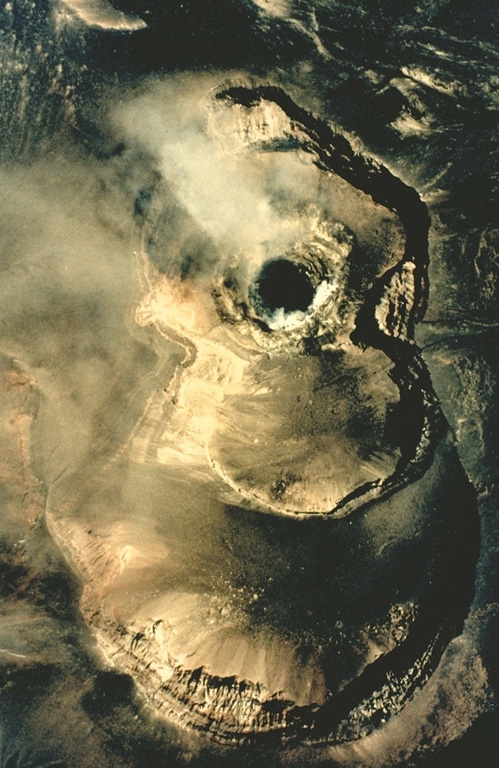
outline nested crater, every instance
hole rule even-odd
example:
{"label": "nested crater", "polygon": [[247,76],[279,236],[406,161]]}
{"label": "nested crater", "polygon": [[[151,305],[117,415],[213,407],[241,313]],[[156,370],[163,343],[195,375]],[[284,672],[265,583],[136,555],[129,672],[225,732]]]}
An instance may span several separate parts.
{"label": "nested crater", "polygon": [[[183,252],[180,283],[170,279],[166,259],[157,263],[166,279],[141,306],[143,325],[171,326],[184,354],[169,388],[152,393],[136,429],[99,477],[93,476],[72,507],[66,502],[64,479],[51,495],[48,519],[51,531],[84,583],[80,609],[116,668],[133,676],[148,705],[179,726],[199,729],[220,743],[340,743],[363,739],[396,715],[436,669],[447,645],[461,630],[471,600],[478,543],[476,500],[441,416],[428,373],[412,339],[413,326],[425,307],[429,216],[418,193],[373,160],[364,157],[326,123],[301,109],[281,90],[266,86],[255,89],[233,88],[217,95],[240,118],[263,102],[274,103],[294,127],[299,144],[312,153],[328,187],[337,176],[343,200],[325,218],[315,204],[286,210],[275,241],[267,240],[267,229],[252,225],[248,246],[223,250],[220,263],[205,254],[196,272]],[[358,299],[350,293],[350,267],[369,235],[381,246],[373,218],[357,233],[358,192],[388,212],[395,212],[405,233],[404,249],[356,266]],[[224,271],[234,253],[257,255],[234,279]],[[264,335],[283,338],[282,346],[252,344],[252,324]],[[216,243],[219,220],[211,221],[201,209],[200,223]],[[290,339],[300,334],[316,341],[316,345],[291,346]],[[218,318],[203,308],[216,297]],[[300,225],[292,236],[280,237],[297,220]],[[207,285],[217,286],[218,295],[202,294]],[[210,281],[186,279],[211,274]],[[256,166],[257,152],[248,161]]]}

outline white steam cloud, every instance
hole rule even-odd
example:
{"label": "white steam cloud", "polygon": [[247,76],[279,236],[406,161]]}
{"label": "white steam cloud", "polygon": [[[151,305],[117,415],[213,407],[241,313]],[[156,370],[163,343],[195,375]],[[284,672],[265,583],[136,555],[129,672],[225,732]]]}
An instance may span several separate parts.
{"label": "white steam cloud", "polygon": [[[268,123],[259,124],[246,115],[240,115],[243,108],[220,105],[213,134],[209,124],[211,83],[201,76],[196,78],[173,78],[154,83],[146,90],[116,110],[114,120],[128,140],[145,149],[153,156],[163,176],[171,185],[179,201],[216,246],[222,260],[252,262],[257,269],[265,260],[283,253],[307,237],[299,210],[308,201],[317,199],[319,173],[305,153],[275,153],[260,151],[258,144],[289,133],[289,119],[274,105],[272,135],[268,133]],[[230,111],[238,113],[238,121]]]}

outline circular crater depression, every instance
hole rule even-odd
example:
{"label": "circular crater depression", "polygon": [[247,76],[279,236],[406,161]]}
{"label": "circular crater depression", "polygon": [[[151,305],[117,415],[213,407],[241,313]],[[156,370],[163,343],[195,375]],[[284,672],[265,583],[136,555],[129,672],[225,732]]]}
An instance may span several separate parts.
{"label": "circular crater depression", "polygon": [[265,263],[255,281],[252,293],[252,298],[256,308],[265,314],[272,316],[277,310],[282,310],[287,314],[294,312],[305,312],[309,308],[313,301],[315,293],[315,287],[305,267],[287,259],[279,259]]}

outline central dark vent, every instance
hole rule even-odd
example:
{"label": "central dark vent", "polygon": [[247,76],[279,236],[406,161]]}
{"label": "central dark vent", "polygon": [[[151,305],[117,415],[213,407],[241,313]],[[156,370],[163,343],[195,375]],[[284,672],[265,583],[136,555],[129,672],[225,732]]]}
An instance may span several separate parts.
{"label": "central dark vent", "polygon": [[286,259],[275,260],[264,265],[256,281],[257,294],[265,310],[271,312],[281,309],[288,313],[295,311],[306,311],[312,302],[315,291],[314,287],[304,267]]}

